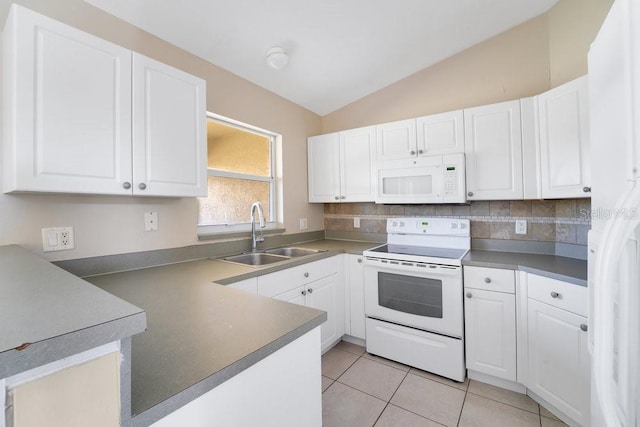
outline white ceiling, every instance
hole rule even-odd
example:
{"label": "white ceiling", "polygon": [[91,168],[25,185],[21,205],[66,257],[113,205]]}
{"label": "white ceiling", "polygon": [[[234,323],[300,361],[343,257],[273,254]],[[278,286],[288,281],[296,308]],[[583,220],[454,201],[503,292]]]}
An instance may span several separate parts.
{"label": "white ceiling", "polygon": [[[545,12],[559,0],[239,0],[232,1],[197,0],[84,0],[154,35],[321,115],[329,113],[491,37]],[[283,70],[274,70],[266,64],[266,51],[273,46],[282,46],[289,53],[289,64]]]}

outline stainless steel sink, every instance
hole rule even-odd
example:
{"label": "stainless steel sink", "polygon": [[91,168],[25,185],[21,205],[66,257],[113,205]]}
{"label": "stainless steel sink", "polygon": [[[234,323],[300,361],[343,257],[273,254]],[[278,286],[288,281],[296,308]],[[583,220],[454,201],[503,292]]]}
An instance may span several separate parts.
{"label": "stainless steel sink", "polygon": [[283,256],[275,254],[257,252],[255,253],[249,253],[232,256],[223,258],[223,260],[236,263],[253,266],[258,266],[265,265],[288,260],[290,258],[287,256]]}
{"label": "stainless steel sink", "polygon": [[273,254],[280,255],[288,257],[297,257],[314,254],[321,252],[324,252],[324,250],[319,250],[309,249],[294,247],[283,247],[281,248],[277,248],[264,251],[268,254]]}

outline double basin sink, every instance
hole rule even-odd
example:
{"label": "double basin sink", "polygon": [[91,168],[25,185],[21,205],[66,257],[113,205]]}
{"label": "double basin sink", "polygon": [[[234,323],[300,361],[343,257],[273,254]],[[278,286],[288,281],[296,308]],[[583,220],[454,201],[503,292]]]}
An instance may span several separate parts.
{"label": "double basin sink", "polygon": [[253,252],[236,255],[223,258],[224,261],[242,264],[252,266],[259,266],[271,264],[288,260],[292,258],[315,254],[326,251],[322,250],[318,250],[293,247],[283,247],[268,250],[261,252]]}

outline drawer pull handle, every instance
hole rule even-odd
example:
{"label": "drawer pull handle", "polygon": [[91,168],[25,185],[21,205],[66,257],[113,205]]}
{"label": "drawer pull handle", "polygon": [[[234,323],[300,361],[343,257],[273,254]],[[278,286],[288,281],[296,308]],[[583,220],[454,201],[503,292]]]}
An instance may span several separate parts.
{"label": "drawer pull handle", "polygon": [[484,279],[485,283],[490,283],[492,282],[491,278],[488,277]]}
{"label": "drawer pull handle", "polygon": [[551,295],[551,297],[555,299],[560,298],[561,298],[561,296],[558,292],[552,291],[550,295]]}
{"label": "drawer pull handle", "polygon": [[309,277],[309,273],[307,272],[305,272],[304,275],[305,278],[308,278]]}
{"label": "drawer pull handle", "polygon": [[580,327],[581,330],[586,332],[587,330],[588,332],[588,326],[585,324],[581,324]]}
{"label": "drawer pull handle", "polygon": [[310,294],[313,293],[313,289],[311,288],[310,288],[306,291]]}
{"label": "drawer pull handle", "polygon": [[301,293],[302,295],[306,295],[307,292],[304,290],[302,290]]}
{"label": "drawer pull handle", "polygon": [[467,298],[472,298],[472,294],[471,292],[467,292],[466,295]]}

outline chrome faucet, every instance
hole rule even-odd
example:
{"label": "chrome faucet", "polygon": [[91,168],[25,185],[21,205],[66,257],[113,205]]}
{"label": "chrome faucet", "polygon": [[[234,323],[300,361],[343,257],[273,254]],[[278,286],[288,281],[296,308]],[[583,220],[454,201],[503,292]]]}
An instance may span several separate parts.
{"label": "chrome faucet", "polygon": [[[265,228],[266,224],[264,217],[263,208],[261,202],[257,201],[251,205],[251,222],[252,244],[252,250],[254,253],[257,249],[257,242],[263,242],[264,238],[262,234],[262,229]],[[256,236],[255,217],[255,213],[257,209],[260,232],[260,236],[258,237]]]}

